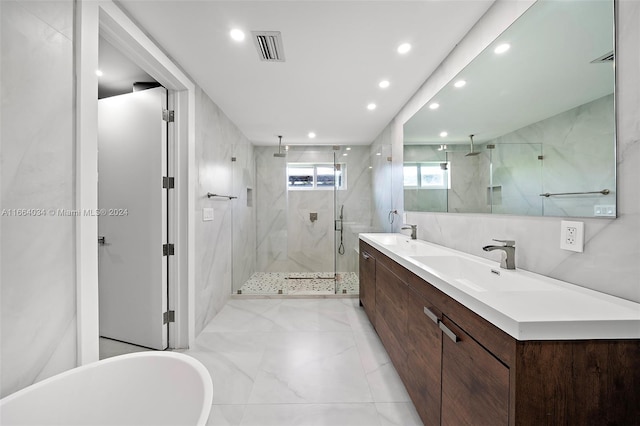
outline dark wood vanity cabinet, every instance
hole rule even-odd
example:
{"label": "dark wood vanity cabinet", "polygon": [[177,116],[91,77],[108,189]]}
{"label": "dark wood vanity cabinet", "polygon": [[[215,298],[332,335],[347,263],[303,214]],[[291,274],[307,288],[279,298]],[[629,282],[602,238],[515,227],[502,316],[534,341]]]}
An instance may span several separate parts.
{"label": "dark wood vanity cabinet", "polygon": [[440,425],[441,387],[442,339],[442,333],[438,325],[438,321],[442,314],[434,304],[412,288],[407,287],[407,360],[408,375],[405,385],[425,425]]}
{"label": "dark wood vanity cabinet", "polygon": [[640,340],[522,341],[518,341],[366,243],[360,240],[360,274],[361,302],[405,385],[424,424],[430,425],[640,425]]}
{"label": "dark wood vanity cabinet", "polygon": [[376,278],[376,260],[372,253],[360,247],[359,258],[359,271],[360,283],[359,287],[360,303],[363,307],[371,323],[375,326],[376,298],[375,280]]}
{"label": "dark wood vanity cabinet", "polygon": [[442,321],[442,326],[445,330],[442,347],[442,425],[467,425],[471,424],[488,425],[509,425],[509,416],[510,372],[508,367],[499,361],[495,356],[456,325],[444,315]]}

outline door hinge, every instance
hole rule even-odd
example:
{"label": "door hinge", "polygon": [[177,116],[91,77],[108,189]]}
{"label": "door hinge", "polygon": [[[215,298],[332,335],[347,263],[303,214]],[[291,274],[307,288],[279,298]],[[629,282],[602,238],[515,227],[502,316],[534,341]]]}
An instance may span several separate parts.
{"label": "door hinge", "polygon": [[174,122],[174,112],[173,110],[169,110],[163,109],[162,116],[163,121],[170,122]]}
{"label": "door hinge", "polygon": [[163,313],[163,324],[174,323],[175,321],[175,311],[171,310],[170,310]]}
{"label": "door hinge", "polygon": [[174,244],[163,244],[163,256],[175,255],[174,254]]}
{"label": "door hinge", "polygon": [[175,178],[173,177],[163,177],[163,186],[161,186],[165,189],[174,189],[175,185]]}

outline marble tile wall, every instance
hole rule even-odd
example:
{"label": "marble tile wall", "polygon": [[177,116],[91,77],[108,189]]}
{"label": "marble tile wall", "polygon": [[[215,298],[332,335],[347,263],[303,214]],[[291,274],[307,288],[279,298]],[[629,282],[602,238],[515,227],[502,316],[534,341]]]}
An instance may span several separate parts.
{"label": "marble tile wall", "polygon": [[[0,396],[4,396],[40,380],[76,366],[75,217],[56,215],[57,209],[74,209],[74,130],[73,25],[74,3],[70,1],[0,1],[1,29],[1,154],[0,230],[1,344]],[[33,216],[17,216],[18,209],[45,209],[32,211]]]}
{"label": "marble tile wall", "polygon": [[543,190],[542,182],[543,164],[538,157],[543,155],[543,148],[541,143],[502,143],[490,151],[493,172],[492,181],[493,190],[492,207],[492,213],[541,216],[543,212],[542,206],[545,199],[539,195]]}
{"label": "marble tile wall", "polygon": [[[615,204],[615,152],[611,143],[614,139],[614,122],[610,119],[614,113],[614,98],[611,94],[487,142],[495,144],[494,156],[494,184],[503,185],[503,190],[510,191],[520,207],[519,211],[526,211],[527,207],[539,207],[537,214],[548,216],[593,216],[595,204]],[[542,169],[530,177],[526,174],[518,177],[518,171],[527,171],[534,167],[524,156],[519,158],[526,162],[514,163],[509,157],[506,163],[512,165],[509,171],[500,168],[499,159],[507,154],[499,148],[505,143],[512,144],[542,144],[541,152],[529,157],[535,159],[535,155],[543,155]],[[538,201],[525,194],[592,191],[604,189],[612,190],[611,194],[604,196],[562,198],[558,197],[543,198]],[[527,188],[522,185],[529,185],[535,182],[540,176],[539,188]],[[511,210],[507,213],[518,213]],[[502,172],[508,173],[501,177]]]}
{"label": "marble tile wall", "polygon": [[[248,165],[252,163],[251,152],[248,140],[205,93],[201,89],[197,89],[196,108],[196,159],[197,163],[196,202],[196,209],[193,213],[195,222],[196,253],[195,296],[196,303],[195,322],[195,334],[197,335],[222,307],[231,295],[234,261],[251,265],[252,261],[250,250],[234,259],[234,250],[241,250],[244,245],[252,243],[251,234],[253,216],[251,211],[240,207],[243,202],[246,206],[246,188],[242,195],[240,189],[250,182],[252,177]],[[242,176],[242,182],[234,187],[234,163],[231,158],[236,154],[239,161],[237,174]],[[203,208],[214,208],[214,221],[203,221]],[[239,196],[234,200],[223,198],[207,198],[207,192],[218,194]],[[239,273],[245,273],[242,267],[238,267]]]}
{"label": "marble tile wall", "polygon": [[468,150],[466,149],[448,152],[447,157],[450,162],[451,176],[451,188],[448,194],[448,211],[457,213],[478,212],[483,212],[487,213],[491,211],[490,206],[487,202],[487,189],[490,185],[490,156],[486,151],[474,156],[467,156]]}
{"label": "marble tile wall", "polygon": [[287,262],[287,217],[286,164],[287,158],[272,157],[275,151],[273,147],[255,146],[254,151],[255,155],[256,197],[256,270],[264,272],[281,272],[287,269],[282,269],[278,264]]}
{"label": "marble tile wall", "polygon": [[[333,163],[333,150],[331,146],[319,147],[291,147],[286,158],[274,158],[274,147],[255,147],[257,185],[257,270],[265,272],[326,272],[334,270],[334,238],[339,238],[339,233],[334,232],[334,195],[332,190],[304,191],[286,191],[286,162],[315,163]],[[338,191],[336,203],[339,207],[344,204],[344,227],[343,238],[346,254],[338,256],[338,270],[343,272],[356,271],[357,264],[355,248],[358,241],[357,234],[370,231],[372,218],[371,177],[369,147],[353,147],[348,156],[341,156],[348,151],[341,149],[338,162],[347,164],[347,189]],[[309,213],[317,213],[317,221],[311,222]]]}
{"label": "marble tile wall", "polygon": [[[583,254],[559,250],[560,218],[473,214],[407,213],[407,221],[418,224],[418,238],[440,244],[472,254],[497,260],[492,254],[483,252],[480,248],[493,238],[508,238],[517,240],[516,263],[521,268],[631,300],[640,302],[640,262],[640,192],[636,189],[640,178],[640,82],[637,77],[640,71],[640,3],[627,0],[616,1],[617,18],[616,101],[617,123],[617,183],[618,219],[585,219],[585,246]],[[423,105],[476,55],[528,7],[528,2],[497,2],[437,69],[378,139],[393,135],[394,169],[400,168],[401,161],[396,165],[396,157],[402,157],[402,123]],[[394,206],[401,209],[403,198],[401,175],[393,171],[391,187]],[[376,201],[388,199],[388,189],[376,187]]]}

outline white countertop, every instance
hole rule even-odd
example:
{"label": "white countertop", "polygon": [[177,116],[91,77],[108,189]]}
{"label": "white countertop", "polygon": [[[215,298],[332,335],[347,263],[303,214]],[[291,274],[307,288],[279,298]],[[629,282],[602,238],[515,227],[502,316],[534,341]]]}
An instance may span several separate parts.
{"label": "white countertop", "polygon": [[367,233],[359,235],[361,239],[510,335],[518,340],[636,339],[640,338],[640,304],[520,269],[512,270],[500,269],[499,263],[420,240],[413,240],[402,234]]}

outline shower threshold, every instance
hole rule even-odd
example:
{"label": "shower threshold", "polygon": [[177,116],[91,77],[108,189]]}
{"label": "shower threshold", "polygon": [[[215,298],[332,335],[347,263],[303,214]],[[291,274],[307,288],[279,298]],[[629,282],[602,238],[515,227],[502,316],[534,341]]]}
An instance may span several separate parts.
{"label": "shower threshold", "polygon": [[256,272],[251,277],[237,292],[237,294],[248,295],[331,295],[335,294],[350,295],[358,294],[359,290],[359,282],[357,273],[353,272],[339,272],[334,279],[334,272],[327,273],[309,272]]}

